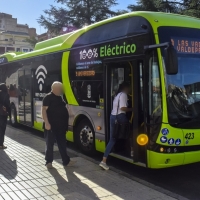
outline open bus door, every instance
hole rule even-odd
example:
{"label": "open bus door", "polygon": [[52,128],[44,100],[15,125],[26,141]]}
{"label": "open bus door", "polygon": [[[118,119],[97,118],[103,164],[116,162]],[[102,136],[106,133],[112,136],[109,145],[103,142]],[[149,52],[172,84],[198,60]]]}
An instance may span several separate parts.
{"label": "open bus door", "polygon": [[18,70],[18,75],[19,93],[19,109],[18,107],[19,113],[19,122],[26,125],[31,126],[33,125],[32,114],[32,70],[30,69],[22,69]]}
{"label": "open bus door", "polygon": [[[106,103],[105,107],[106,112],[105,114],[106,118],[105,123],[106,121],[107,133],[106,142],[108,143],[110,138],[109,121],[110,115],[112,108],[113,101],[118,89],[119,84],[124,81],[128,82],[131,86],[131,94],[128,95],[129,102],[129,106],[134,107],[134,111],[130,116],[130,113],[128,117],[132,125],[131,133],[132,137],[125,141],[121,140],[117,141],[111,154],[115,157],[117,157],[130,162],[136,162],[146,166],[146,148],[142,147],[137,144],[137,137],[143,130],[143,106],[143,95],[142,91],[143,87],[143,61],[139,62],[137,59],[133,61],[113,62],[106,63],[105,67],[107,76],[106,77],[106,83],[107,81],[105,92],[106,90]],[[134,158],[131,157],[131,140],[133,140]],[[131,106],[130,104],[131,101]]]}
{"label": "open bus door", "polygon": [[145,125],[144,120],[145,107],[144,94],[144,67],[143,62],[141,59],[140,61],[136,61],[133,70],[133,83],[134,87],[133,94],[134,108],[133,131],[133,148],[134,152],[133,161],[134,163],[138,163],[140,165],[147,166],[147,152],[146,145],[141,145],[140,141],[138,140],[138,136],[143,135],[146,133]]}

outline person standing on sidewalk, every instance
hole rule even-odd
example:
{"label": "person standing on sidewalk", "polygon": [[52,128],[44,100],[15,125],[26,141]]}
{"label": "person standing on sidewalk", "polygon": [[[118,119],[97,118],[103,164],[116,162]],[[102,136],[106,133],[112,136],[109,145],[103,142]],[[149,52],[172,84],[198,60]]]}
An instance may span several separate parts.
{"label": "person standing on sidewalk", "polygon": [[68,124],[69,116],[65,101],[64,101],[62,97],[63,91],[63,87],[62,83],[58,82],[54,82],[52,85],[52,91],[44,97],[43,102],[42,111],[42,115],[44,122],[44,132],[46,143],[46,149],[45,153],[46,167],[48,168],[52,168],[53,156],[53,148],[55,140],[56,140],[59,150],[63,162],[63,166],[71,166],[75,163],[74,161],[70,161],[70,158],[67,153],[66,136],[66,132],[68,129]]}
{"label": "person standing on sidewalk", "polygon": [[1,84],[0,85],[0,149],[5,149],[8,147],[4,146],[4,140],[6,128],[8,115],[8,113],[10,117],[10,98],[8,92],[8,90],[5,84],[3,83]]}

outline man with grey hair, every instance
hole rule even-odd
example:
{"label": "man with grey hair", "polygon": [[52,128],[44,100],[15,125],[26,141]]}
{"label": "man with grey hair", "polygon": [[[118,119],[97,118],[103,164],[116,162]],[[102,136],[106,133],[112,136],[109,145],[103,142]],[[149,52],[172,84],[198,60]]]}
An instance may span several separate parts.
{"label": "man with grey hair", "polygon": [[61,82],[55,82],[52,84],[52,88],[51,92],[46,95],[43,100],[42,112],[42,116],[44,121],[44,131],[46,142],[46,149],[45,153],[46,167],[48,168],[52,168],[53,156],[53,148],[55,140],[56,140],[59,150],[63,162],[63,166],[70,166],[74,164],[74,161],[70,161],[70,159],[67,153],[66,136],[66,132],[68,129],[68,124],[69,116],[68,111],[66,107],[66,103],[63,98],[62,96],[63,92],[63,86]]}

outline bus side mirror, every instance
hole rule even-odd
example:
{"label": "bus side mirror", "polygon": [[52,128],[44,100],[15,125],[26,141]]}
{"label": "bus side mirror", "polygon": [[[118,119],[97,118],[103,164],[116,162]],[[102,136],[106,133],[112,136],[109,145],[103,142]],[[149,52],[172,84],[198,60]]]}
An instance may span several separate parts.
{"label": "bus side mirror", "polygon": [[177,53],[173,46],[172,45],[168,45],[170,46],[166,47],[164,51],[165,51],[165,62],[166,70],[167,74],[172,75],[174,75],[178,73],[178,60]]}

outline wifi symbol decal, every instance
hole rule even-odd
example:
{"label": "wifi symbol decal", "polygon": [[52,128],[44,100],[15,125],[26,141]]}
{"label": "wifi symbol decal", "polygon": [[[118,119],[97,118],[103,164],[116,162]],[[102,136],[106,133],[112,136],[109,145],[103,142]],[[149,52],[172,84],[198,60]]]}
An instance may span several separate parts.
{"label": "wifi symbol decal", "polygon": [[37,81],[38,79],[39,90],[42,91],[43,89],[44,80],[46,79],[47,72],[46,68],[42,65],[40,65],[36,70],[35,74],[36,76]]}

